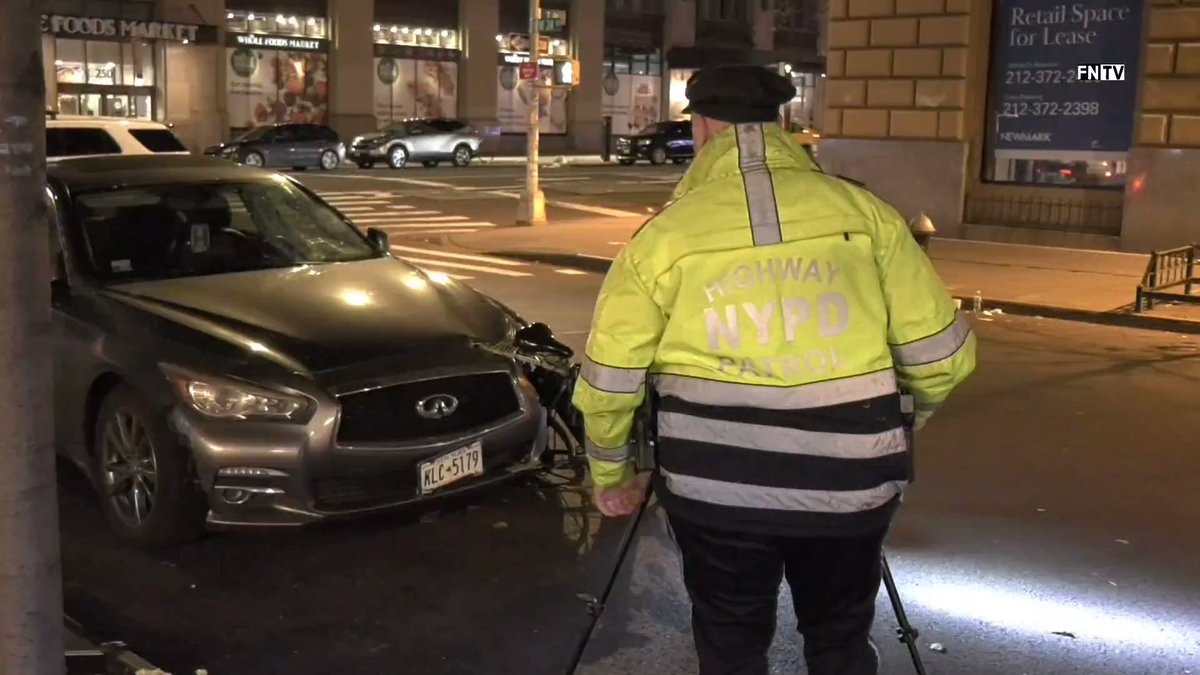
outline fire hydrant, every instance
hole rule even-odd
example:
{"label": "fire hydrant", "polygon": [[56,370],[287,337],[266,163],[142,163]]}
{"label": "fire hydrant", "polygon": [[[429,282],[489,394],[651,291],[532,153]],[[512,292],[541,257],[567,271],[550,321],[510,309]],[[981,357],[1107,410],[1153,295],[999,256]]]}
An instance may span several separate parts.
{"label": "fire hydrant", "polygon": [[920,247],[928,253],[929,239],[936,234],[936,229],[927,215],[923,212],[909,221],[909,225],[910,231]]}

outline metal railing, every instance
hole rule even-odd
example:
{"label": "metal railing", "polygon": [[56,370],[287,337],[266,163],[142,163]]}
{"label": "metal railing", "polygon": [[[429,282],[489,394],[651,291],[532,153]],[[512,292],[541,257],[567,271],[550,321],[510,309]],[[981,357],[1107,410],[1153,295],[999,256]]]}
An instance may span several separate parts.
{"label": "metal railing", "polygon": [[966,214],[967,222],[985,225],[1018,226],[1040,226],[1063,230],[1109,235],[1119,234],[1123,215],[1123,205],[1080,201],[1075,199],[1060,199],[1023,196],[989,197],[969,196],[966,203]]}
{"label": "metal railing", "polygon": [[[1196,275],[1197,252],[1200,245],[1194,244],[1186,246],[1152,253],[1142,280],[1137,289],[1134,311],[1139,312],[1153,309],[1156,300],[1200,304],[1200,295],[1192,295],[1193,288],[1200,282]],[[1183,291],[1168,291],[1183,286]]]}

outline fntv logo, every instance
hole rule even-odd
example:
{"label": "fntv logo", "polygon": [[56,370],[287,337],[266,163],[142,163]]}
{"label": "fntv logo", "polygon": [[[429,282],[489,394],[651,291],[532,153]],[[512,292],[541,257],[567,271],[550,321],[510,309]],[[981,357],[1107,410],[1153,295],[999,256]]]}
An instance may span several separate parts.
{"label": "fntv logo", "polygon": [[1123,64],[1081,64],[1077,66],[1077,80],[1082,82],[1101,81],[1125,81],[1126,77],[1126,66]]}

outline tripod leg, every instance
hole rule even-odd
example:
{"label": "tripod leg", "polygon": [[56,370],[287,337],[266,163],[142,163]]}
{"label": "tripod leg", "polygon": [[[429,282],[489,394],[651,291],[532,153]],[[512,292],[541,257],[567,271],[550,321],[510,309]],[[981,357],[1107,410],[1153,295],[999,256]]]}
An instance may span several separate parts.
{"label": "tripod leg", "polygon": [[897,632],[900,640],[905,643],[908,649],[916,671],[920,675],[926,675],[926,673],[916,640],[919,633],[909,622],[885,555],[881,552],[881,561],[883,581],[899,626]]}

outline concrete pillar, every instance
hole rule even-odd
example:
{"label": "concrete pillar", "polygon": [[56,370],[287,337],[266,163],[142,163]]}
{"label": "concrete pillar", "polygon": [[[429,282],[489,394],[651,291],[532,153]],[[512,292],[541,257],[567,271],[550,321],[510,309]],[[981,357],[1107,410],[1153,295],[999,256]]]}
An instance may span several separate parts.
{"label": "concrete pillar", "polygon": [[498,83],[497,74],[499,49],[495,37],[499,32],[499,3],[495,0],[459,0],[459,13],[463,58],[459,68],[458,96],[459,115],[482,131],[497,126],[497,91]]}
{"label": "concrete pillar", "polygon": [[599,75],[603,72],[605,3],[594,0],[572,0],[568,15],[574,57],[580,61],[581,75],[580,85],[571,91],[568,103],[568,126],[573,151],[581,153],[601,153],[603,146],[603,78]]}
{"label": "concrete pillar", "polygon": [[222,140],[228,127],[224,23],[224,0],[162,0],[160,7],[163,20],[191,24],[202,23],[218,26],[217,44],[202,45],[168,42],[156,44],[160,57],[158,65],[165,72],[156,76],[159,82],[159,112],[160,120],[174,125],[174,132],[190,150],[199,151]]}
{"label": "concrete pillar", "polygon": [[775,14],[773,2],[769,8],[765,8],[761,2],[752,2],[750,6],[753,41],[753,50],[767,52],[774,50]]}
{"label": "concrete pillar", "polygon": [[363,0],[328,0],[331,47],[329,56],[330,100],[330,125],[344,139],[376,130],[373,96],[374,58],[374,3]]}
{"label": "concrete pillar", "polygon": [[668,51],[672,47],[689,47],[695,45],[696,23],[696,3],[701,0],[664,0],[666,18],[665,23],[665,47]]}
{"label": "concrete pillar", "polygon": [[829,13],[827,68],[820,160],[825,169],[863,182],[908,217],[925,211],[942,234],[961,235],[970,132],[966,114],[969,110],[981,121],[986,92],[985,68],[976,67],[986,63],[987,29],[990,19],[990,3],[977,0],[830,0]]}
{"label": "concrete pillar", "polygon": [[1200,238],[1196,216],[1200,208],[1200,134],[1200,51],[1200,3],[1195,0],[1152,1],[1147,29],[1148,43],[1144,52],[1140,107],[1135,145],[1129,155],[1120,247],[1126,250],[1139,251],[1172,248],[1197,242]]}

